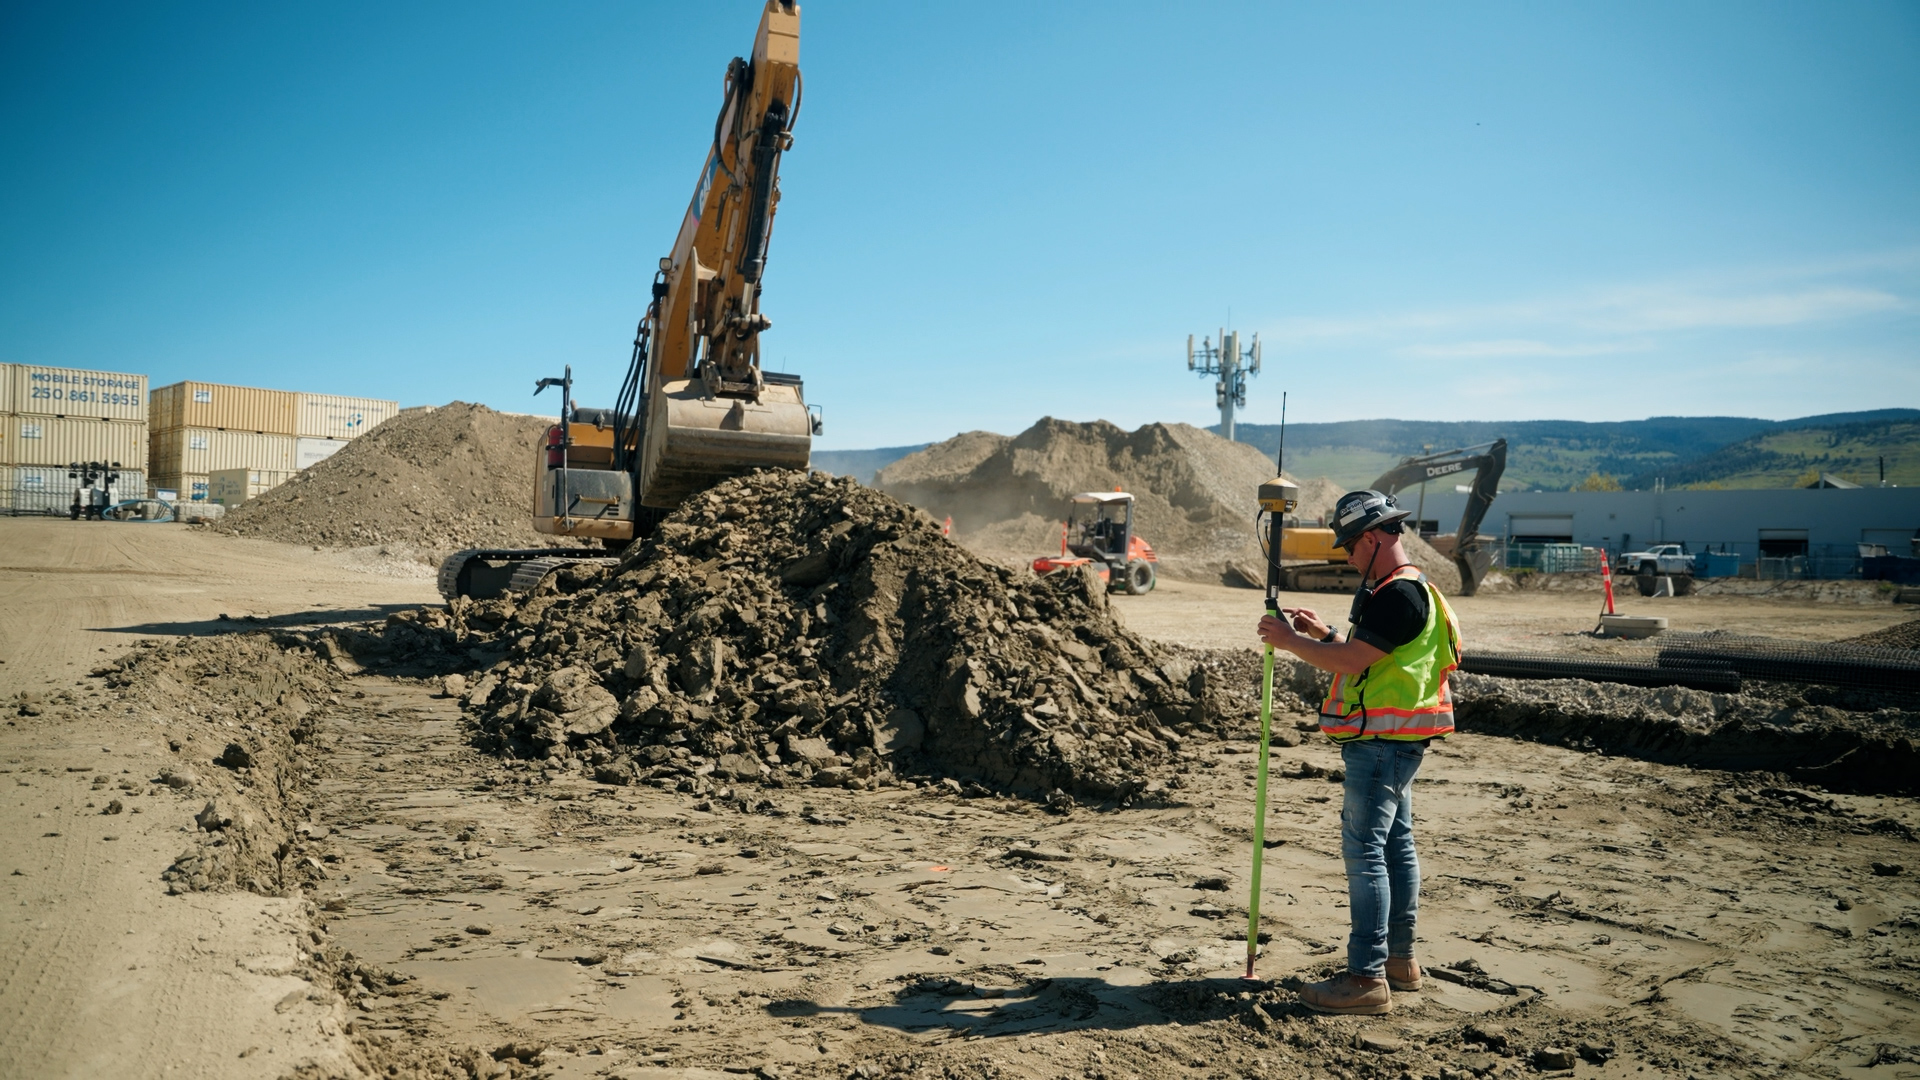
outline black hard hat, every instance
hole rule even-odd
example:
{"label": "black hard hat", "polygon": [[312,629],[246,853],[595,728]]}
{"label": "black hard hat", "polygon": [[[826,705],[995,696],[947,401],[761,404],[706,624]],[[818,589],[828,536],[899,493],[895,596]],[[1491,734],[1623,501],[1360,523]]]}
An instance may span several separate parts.
{"label": "black hard hat", "polygon": [[1373,528],[1409,517],[1411,512],[1399,508],[1393,496],[1369,489],[1346,493],[1336,503],[1333,515],[1334,545],[1349,550],[1361,533]]}

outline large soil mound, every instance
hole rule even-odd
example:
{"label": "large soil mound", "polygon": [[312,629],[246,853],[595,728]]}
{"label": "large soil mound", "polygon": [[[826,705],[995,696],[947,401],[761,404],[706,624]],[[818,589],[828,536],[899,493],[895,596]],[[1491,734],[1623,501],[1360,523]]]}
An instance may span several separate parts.
{"label": "large soil mound", "polygon": [[364,661],[380,653],[506,656],[461,688],[489,747],[513,756],[582,761],[605,783],[741,781],[868,788],[894,775],[931,777],[1039,796],[1055,791],[1100,800],[1130,798],[1195,730],[1245,724],[1253,706],[1244,686],[1225,687],[1204,658],[1162,650],[1120,627],[1090,574],[1034,575],[985,562],[945,537],[922,513],[849,479],[794,472],[765,472],[725,483],[689,501],[615,566],[580,566],[558,572],[537,595],[453,603],[447,615],[431,609],[394,618],[377,638],[347,636],[341,644]]}
{"label": "large soil mound", "polygon": [[[1274,464],[1262,451],[1186,424],[1148,424],[1130,433],[1106,421],[1081,423],[1045,418],[1015,438],[972,431],[903,458],[877,472],[874,485],[927,511],[937,519],[953,518],[955,537],[989,558],[1021,564],[1058,548],[1068,497],[1078,492],[1123,489],[1136,496],[1136,531],[1156,547],[1162,575],[1188,580],[1245,584],[1248,573],[1263,581],[1261,548],[1254,527],[1257,488],[1273,476]],[[1302,481],[1298,519],[1308,523],[1324,522],[1344,489],[1325,478]],[[1451,564],[1424,545],[1409,545],[1411,554],[1445,592],[1456,592],[1459,579]]]}
{"label": "large soil mound", "polygon": [[941,518],[951,516],[959,539],[993,557],[1024,561],[1057,548],[1068,497],[1078,492],[1123,489],[1136,495],[1135,530],[1155,546],[1163,575],[1218,582],[1233,563],[1260,559],[1252,525],[1257,486],[1272,477],[1273,466],[1259,450],[1184,424],[1148,424],[1131,433],[1105,421],[1081,423],[1045,418],[1013,439],[984,432],[968,433],[908,456],[876,473],[876,486]]}
{"label": "large soil mound", "polygon": [[535,450],[549,422],[537,417],[498,413],[482,405],[455,402],[439,409],[396,416],[281,486],[232,510],[221,525],[243,536],[342,548],[399,542],[436,554],[477,546],[552,546],[556,538],[535,532],[530,525]]}

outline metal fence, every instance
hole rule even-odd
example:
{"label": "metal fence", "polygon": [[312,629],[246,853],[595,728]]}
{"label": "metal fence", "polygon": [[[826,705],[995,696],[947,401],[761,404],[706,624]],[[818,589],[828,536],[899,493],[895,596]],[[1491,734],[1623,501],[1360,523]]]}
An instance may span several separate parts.
{"label": "metal fence", "polygon": [[[1862,561],[1858,545],[1815,545],[1801,555],[1774,557],[1739,553],[1735,544],[1703,545],[1694,552],[1694,577],[1756,577],[1762,580],[1841,580],[1862,578]],[[1567,543],[1508,543],[1495,548],[1495,565],[1501,569],[1547,573],[1599,573],[1602,549]],[[1617,552],[1608,552],[1616,574],[1632,574],[1632,568],[1620,566]]]}
{"label": "metal fence", "polygon": [[1769,558],[1759,558],[1755,564],[1755,576],[1762,580],[1831,580],[1861,577],[1861,559],[1856,555],[1821,554],[1816,555]]}
{"label": "metal fence", "polygon": [[54,490],[36,486],[19,486],[9,489],[0,489],[0,513],[9,516],[69,516],[73,494],[72,489]]}
{"label": "metal fence", "polygon": [[1584,572],[1597,573],[1600,569],[1600,550],[1570,543],[1508,543],[1500,553],[1502,557],[1495,562],[1502,567],[1511,570],[1528,570],[1546,573],[1571,573]]}

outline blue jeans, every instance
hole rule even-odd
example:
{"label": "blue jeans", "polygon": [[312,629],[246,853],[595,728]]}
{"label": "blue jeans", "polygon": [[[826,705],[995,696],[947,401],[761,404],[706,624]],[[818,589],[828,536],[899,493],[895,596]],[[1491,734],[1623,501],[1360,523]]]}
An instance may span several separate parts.
{"label": "blue jeans", "polygon": [[1348,971],[1354,975],[1383,978],[1388,956],[1412,958],[1420,877],[1412,830],[1411,785],[1424,757],[1426,743],[1365,739],[1342,744],[1345,780],[1342,816],[1342,850],[1348,882],[1351,929],[1348,947]]}

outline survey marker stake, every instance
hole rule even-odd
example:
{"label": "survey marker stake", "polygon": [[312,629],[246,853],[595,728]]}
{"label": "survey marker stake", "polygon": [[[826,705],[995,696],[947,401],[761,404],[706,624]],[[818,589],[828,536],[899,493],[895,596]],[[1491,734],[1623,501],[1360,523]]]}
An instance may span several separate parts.
{"label": "survey marker stake", "polygon": [[[1260,733],[1252,843],[1246,972],[1242,978],[1253,979],[1255,962],[1258,955],[1258,931],[1269,769],[1274,667],[1274,647],[1269,644],[1264,647],[1260,720]],[[1268,535],[1266,547],[1266,608],[1268,615],[1277,618],[1281,615],[1278,601],[1282,534],[1285,514],[1297,505],[1297,489],[1286,483],[1284,473],[1284,439],[1286,395],[1283,391],[1279,448],[1276,463],[1276,479],[1260,487],[1259,500],[1262,511],[1268,514]]]}

